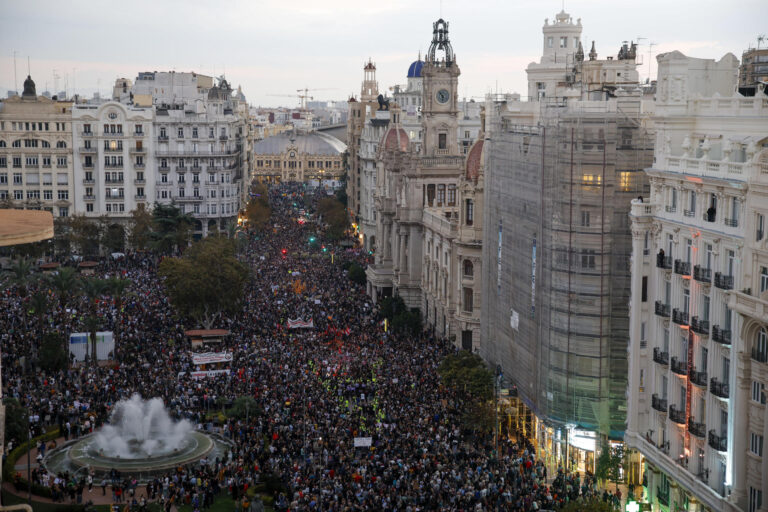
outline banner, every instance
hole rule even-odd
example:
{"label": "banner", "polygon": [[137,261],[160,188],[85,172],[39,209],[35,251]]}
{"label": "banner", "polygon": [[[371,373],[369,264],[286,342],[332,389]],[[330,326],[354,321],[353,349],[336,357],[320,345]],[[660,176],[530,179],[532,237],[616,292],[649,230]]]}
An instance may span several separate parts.
{"label": "banner", "polygon": [[372,444],[372,438],[370,437],[355,437],[354,440],[354,447],[370,447]]}
{"label": "banner", "polygon": [[[69,341],[69,352],[74,355],[76,361],[80,362],[85,360],[87,354],[90,358],[93,349],[89,339],[90,335],[87,333],[71,333]],[[96,354],[97,360],[108,360],[114,352],[114,340],[112,331],[96,332]]]}
{"label": "banner", "polygon": [[227,362],[231,362],[233,358],[232,352],[209,352],[205,353],[196,353],[192,354],[193,365],[200,365],[218,363]]}
{"label": "banner", "polygon": [[314,328],[313,318],[308,321],[304,321],[301,317],[296,319],[288,319],[288,326],[290,329],[307,328]]}
{"label": "banner", "polygon": [[[220,370],[197,371],[189,372],[190,377],[193,379],[199,379],[212,377],[225,374],[228,375],[230,374],[230,369],[224,369]],[[181,377],[188,374],[186,372],[179,372],[178,376]]]}

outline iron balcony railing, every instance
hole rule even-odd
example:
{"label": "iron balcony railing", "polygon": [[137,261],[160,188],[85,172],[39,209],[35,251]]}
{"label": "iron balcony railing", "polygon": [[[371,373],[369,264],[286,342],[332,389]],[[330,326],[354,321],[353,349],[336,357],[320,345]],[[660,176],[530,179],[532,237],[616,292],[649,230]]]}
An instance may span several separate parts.
{"label": "iron balcony railing", "polygon": [[706,283],[711,283],[711,269],[707,268],[703,268],[698,265],[694,266],[694,271],[693,276],[695,280]]}
{"label": "iron balcony railing", "polygon": [[664,317],[670,317],[670,305],[662,303],[662,301],[655,301],[655,314]]}
{"label": "iron balcony railing", "polygon": [[656,264],[657,268],[668,269],[672,269],[672,257],[670,256],[665,257],[661,254],[657,254],[657,259]]}
{"label": "iron balcony railing", "polygon": [[716,396],[725,399],[729,399],[729,387],[727,383],[720,382],[714,377],[710,379],[710,392]]}
{"label": "iron balcony railing", "polygon": [[738,227],[739,224],[738,219],[725,218],[725,223],[727,226],[734,227]]}
{"label": "iron balcony railing", "polygon": [[692,383],[698,386],[705,388],[707,387],[707,371],[698,371],[693,368],[689,369],[689,377]]}
{"label": "iron balcony railing", "polygon": [[679,259],[674,261],[674,272],[681,275],[690,275],[691,271],[691,267],[690,262],[685,262]]}
{"label": "iron balcony railing", "polygon": [[708,335],[710,328],[710,324],[708,320],[703,320],[696,316],[691,318],[691,322],[690,324],[691,330],[700,334]]}
{"label": "iron balcony railing", "polygon": [[679,325],[686,326],[688,325],[689,316],[689,312],[679,310],[678,308],[674,308],[672,314],[672,318],[673,322]]}
{"label": "iron balcony railing", "polygon": [[719,272],[715,272],[714,282],[715,286],[721,289],[728,290],[733,289],[733,276],[725,275]]}
{"label": "iron balcony railing", "polygon": [[663,413],[667,413],[668,407],[668,403],[667,399],[659,398],[657,394],[652,394],[652,408],[658,411]]}
{"label": "iron balcony railing", "polygon": [[704,423],[695,422],[693,418],[689,418],[688,423],[688,431],[693,435],[699,438],[704,438],[706,435],[706,427]]}
{"label": "iron balcony railing", "polygon": [[723,329],[718,325],[714,325],[712,328],[712,334],[711,339],[716,342],[726,345],[731,345],[731,331],[728,329]]}
{"label": "iron balcony railing", "polygon": [[669,365],[669,356],[668,352],[663,352],[659,347],[655,347],[653,351],[653,358],[654,362],[664,365]]}
{"label": "iron balcony railing", "polygon": [[671,368],[673,372],[679,375],[683,376],[687,376],[688,374],[687,361],[682,361],[675,357],[671,357]]}
{"label": "iron balcony railing", "polygon": [[674,405],[669,405],[669,418],[674,422],[680,424],[686,424],[686,419],[685,410],[680,410]]}
{"label": "iron balcony railing", "polygon": [[718,435],[713,428],[708,434],[708,442],[709,446],[720,452],[727,452],[727,437],[724,435]]}

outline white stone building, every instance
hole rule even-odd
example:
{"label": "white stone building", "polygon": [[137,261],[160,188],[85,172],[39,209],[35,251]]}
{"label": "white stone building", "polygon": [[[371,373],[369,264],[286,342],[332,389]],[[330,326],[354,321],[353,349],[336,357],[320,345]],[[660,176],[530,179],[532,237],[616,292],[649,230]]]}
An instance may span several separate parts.
{"label": "white stone building", "polygon": [[65,217],[73,213],[73,181],[71,101],[60,101],[37,95],[34,81],[28,76],[24,83],[24,90],[22,96],[14,96],[0,102],[0,204],[4,207],[50,210],[55,217]]}
{"label": "white stone building", "polygon": [[152,107],[140,107],[109,101],[98,105],[78,104],[72,108],[72,118],[74,165],[74,208],[76,212],[92,218],[104,215],[117,222],[126,223],[132,212],[140,203],[151,209],[155,196],[155,176],[153,166],[154,147],[152,143],[154,113]]}
{"label": "white stone building", "polygon": [[646,497],[653,510],[768,511],[768,455],[764,441],[768,433],[768,411],[765,388],[768,381],[768,254],[764,222],[768,211],[768,98],[763,91],[751,98],[736,94],[738,60],[730,53],[718,61],[686,57],[677,51],[657,56],[659,64],[654,165],[646,170],[651,182],[651,198],[633,200],[631,215],[633,244],[630,322],[628,409],[625,442],[644,457]]}

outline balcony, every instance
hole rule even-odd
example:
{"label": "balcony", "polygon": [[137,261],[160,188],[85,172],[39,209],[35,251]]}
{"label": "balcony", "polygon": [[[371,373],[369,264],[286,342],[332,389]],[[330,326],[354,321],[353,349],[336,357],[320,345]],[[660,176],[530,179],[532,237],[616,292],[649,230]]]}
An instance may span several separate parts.
{"label": "balcony", "polygon": [[146,134],[142,131],[134,131],[133,134],[136,137],[142,137]]}
{"label": "balcony", "polygon": [[652,408],[662,413],[667,413],[668,407],[668,403],[667,399],[659,398],[657,394],[652,394]]}
{"label": "balcony", "polygon": [[686,209],[686,210],[683,211],[685,217],[694,217],[695,215],[695,211]]}
{"label": "balcony", "polygon": [[124,179],[116,178],[107,178],[104,180],[106,184],[122,184],[124,183]]}
{"label": "balcony", "polygon": [[145,163],[134,163],[134,168],[137,169],[145,169],[146,166]]}
{"label": "balcony", "polygon": [[122,145],[119,145],[114,148],[108,147],[110,146],[105,146],[104,149],[105,152],[114,152],[116,153],[124,151]]}
{"label": "balcony", "polygon": [[712,277],[711,269],[707,268],[703,268],[698,265],[694,266],[694,271],[693,276],[695,280],[705,283],[709,284],[711,281],[711,275]]}
{"label": "balcony", "polygon": [[685,425],[686,421],[686,417],[685,410],[680,410],[674,405],[669,405],[669,419],[676,423]]}
{"label": "balcony", "polygon": [[121,169],[123,168],[123,164],[121,163],[111,163],[109,164],[105,163],[104,167],[106,168],[117,169]]}
{"label": "balcony", "polygon": [[693,368],[691,368],[689,372],[689,376],[690,380],[693,384],[706,389],[707,385],[707,372],[702,371],[698,371]]}
{"label": "balcony", "polygon": [[147,153],[146,152],[146,148],[142,147],[131,147],[130,149],[130,153],[143,154]]}
{"label": "balcony", "polygon": [[731,345],[731,331],[727,329],[723,329],[718,325],[713,325],[711,339],[716,342],[725,345]]}
{"label": "balcony", "polygon": [[224,141],[228,140],[228,136],[226,135],[221,135],[219,138],[219,140]]}
{"label": "balcony", "polygon": [[715,377],[710,379],[710,392],[714,395],[720,398],[727,399],[729,398],[729,387],[727,383],[723,383],[718,381]]}
{"label": "balcony", "polygon": [[190,168],[192,172],[201,172],[202,168],[202,167],[198,165],[194,166],[194,165]]}
{"label": "balcony", "polygon": [[667,205],[666,207],[665,205],[665,211],[668,213],[675,213],[677,210],[676,206],[671,206]]}
{"label": "balcony", "polygon": [[726,218],[724,222],[725,222],[726,226],[733,227],[738,227],[739,224],[738,219],[734,219]]}
{"label": "balcony", "polygon": [[162,142],[166,142],[169,141],[169,137],[166,135],[158,135],[158,141]]}
{"label": "balcony", "polygon": [[87,201],[91,201],[96,199],[95,195],[89,194],[84,194],[83,198]]}
{"label": "balcony", "polygon": [[733,276],[724,275],[719,272],[715,273],[714,283],[716,287],[725,290],[731,290],[733,287]]}
{"label": "balcony", "polygon": [[79,151],[80,151],[81,154],[96,154],[97,152],[97,148],[93,147],[81,147]]}
{"label": "balcony", "polygon": [[653,353],[653,361],[657,363],[665,366],[669,364],[669,353],[667,352],[661,351],[661,349],[655,346]]}
{"label": "balcony", "polygon": [[709,335],[710,325],[708,320],[702,320],[695,316],[691,318],[691,322],[690,326],[691,330],[699,334],[705,335]]}
{"label": "balcony", "polygon": [[146,180],[144,179],[134,179],[134,184],[138,185],[142,185],[146,183]]}
{"label": "balcony", "polygon": [[754,346],[751,351],[751,359],[757,362],[764,363],[768,362],[768,353],[765,349],[758,346]]}
{"label": "balcony", "polygon": [[170,167],[166,165],[165,166],[161,165],[158,169],[160,171],[166,172],[170,171]]}
{"label": "balcony", "polygon": [[688,423],[688,431],[693,435],[699,438],[706,438],[706,428],[704,423],[695,422],[693,418],[689,418]]}
{"label": "balcony", "polygon": [[691,267],[690,262],[685,262],[678,259],[674,261],[674,273],[682,275],[690,275],[691,271]]}
{"label": "balcony", "polygon": [[682,311],[675,307],[672,312],[672,318],[673,322],[679,325],[684,326],[688,325],[689,316],[689,312]]}
{"label": "balcony", "polygon": [[84,168],[82,169],[93,169],[94,167],[94,166],[93,162],[89,163],[84,163],[82,167]]}
{"label": "balcony", "polygon": [[81,136],[84,137],[91,137],[95,134],[91,131],[83,131],[82,133],[81,131]]}
{"label": "balcony", "polygon": [[666,270],[672,269],[672,260],[671,256],[666,258],[662,253],[657,254],[656,264],[657,268],[668,269]]}
{"label": "balcony", "polygon": [[661,303],[663,301],[656,301],[654,309],[656,315],[668,318],[670,315],[670,305]]}
{"label": "balcony", "polygon": [[83,185],[93,185],[95,184],[95,180],[91,179],[82,179]]}
{"label": "balcony", "polygon": [[710,447],[718,451],[723,452],[727,452],[727,437],[723,435],[724,436],[716,435],[714,428],[708,432],[708,443]]}
{"label": "balcony", "polygon": [[134,197],[135,200],[138,201],[143,201],[147,199],[146,195],[141,194],[143,195],[136,194]]}
{"label": "balcony", "polygon": [[125,196],[123,195],[107,195],[104,197],[108,200],[119,200],[121,201],[125,199]]}
{"label": "balcony", "polygon": [[671,368],[673,372],[679,375],[684,376],[688,376],[688,368],[687,361],[681,361],[676,357],[672,357],[671,362]]}

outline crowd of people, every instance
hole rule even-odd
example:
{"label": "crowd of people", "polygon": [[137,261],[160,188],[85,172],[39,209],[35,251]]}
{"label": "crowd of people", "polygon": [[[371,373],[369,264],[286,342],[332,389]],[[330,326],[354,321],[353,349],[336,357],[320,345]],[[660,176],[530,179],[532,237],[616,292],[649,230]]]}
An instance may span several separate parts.
{"label": "crowd of people", "polygon": [[[268,229],[250,235],[239,256],[252,271],[238,314],[218,316],[214,326],[230,332],[217,350],[232,351],[231,373],[193,379],[192,348],[184,330],[200,327],[176,314],[157,275],[159,257],[151,253],[128,253],[121,262],[103,261],[96,273],[101,277],[117,275],[131,280],[121,313],[108,295],[98,302],[97,313],[103,324],[99,330],[118,332],[113,362],[103,365],[78,364],[52,374],[36,367],[32,360],[38,337],[27,321],[28,297],[12,286],[2,292],[0,324],[4,396],[15,397],[30,415],[35,435],[55,425],[66,438],[80,437],[106,423],[116,402],[137,393],[146,398],[162,397],[173,418],[189,420],[199,428],[219,433],[233,444],[225,457],[177,469],[147,482],[138,482],[130,475],[116,475],[98,482],[89,475],[50,474],[42,465],[33,474],[37,483],[51,487],[57,499],[76,502],[94,494],[111,493],[115,501],[134,505],[140,511],[148,501],[160,501],[167,511],[180,502],[202,511],[226,492],[235,502],[238,510],[257,510],[261,503],[253,488],[270,496],[277,511],[399,510],[520,511],[558,509],[565,503],[599,495],[594,481],[563,472],[550,479],[524,438],[507,431],[496,451],[493,435],[468,429],[462,421],[464,395],[441,384],[436,367],[455,348],[426,331],[419,337],[384,331],[379,313],[362,286],[348,280],[344,263],[368,264],[368,253],[339,246],[323,238],[322,220],[312,213],[324,190],[305,192],[302,186],[281,185],[268,191],[273,215]],[[81,296],[53,299],[43,321],[48,330],[85,333],[83,312],[90,307]],[[246,419],[217,414],[241,397],[252,397],[257,407]],[[312,320],[313,328],[289,328],[288,319]],[[297,222],[301,209],[310,214],[306,222]],[[9,439],[11,447],[24,439]]]}

